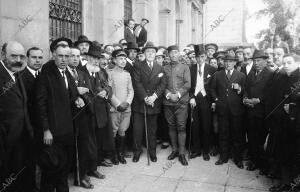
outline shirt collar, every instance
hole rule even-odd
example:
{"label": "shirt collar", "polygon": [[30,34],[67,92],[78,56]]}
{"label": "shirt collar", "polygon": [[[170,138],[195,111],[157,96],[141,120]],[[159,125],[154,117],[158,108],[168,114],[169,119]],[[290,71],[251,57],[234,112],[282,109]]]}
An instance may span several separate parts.
{"label": "shirt collar", "polygon": [[26,66],[26,67],[33,76],[36,77],[36,73],[37,71],[32,69],[28,66]]}
{"label": "shirt collar", "polygon": [[5,65],[3,61],[2,60],[0,61],[3,66],[9,74],[14,81],[15,81],[15,79],[14,72],[10,71]]}

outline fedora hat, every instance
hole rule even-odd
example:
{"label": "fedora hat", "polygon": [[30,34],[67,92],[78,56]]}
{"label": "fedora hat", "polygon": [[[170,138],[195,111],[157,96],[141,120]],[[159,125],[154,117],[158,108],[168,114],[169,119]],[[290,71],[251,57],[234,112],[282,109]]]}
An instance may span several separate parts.
{"label": "fedora hat", "polygon": [[91,46],[92,42],[89,40],[88,40],[87,36],[83,35],[79,35],[81,36],[78,36],[78,38],[76,42],[73,44],[77,47],[80,43],[86,42],[90,44]]}
{"label": "fedora hat", "polygon": [[157,52],[158,48],[154,45],[154,43],[149,41],[149,43],[148,41],[142,49],[142,52],[145,52],[146,49],[155,49]]}
{"label": "fedora hat", "polygon": [[47,172],[50,173],[55,173],[59,172],[62,168],[66,166],[67,162],[67,158],[66,153],[60,145],[56,144],[53,143],[52,145],[48,146],[46,146],[42,149],[40,154],[38,158],[38,163],[42,170]]}
{"label": "fedora hat", "polygon": [[102,53],[101,51],[101,47],[93,45],[92,43],[91,46],[89,49],[87,53],[84,54],[94,57],[100,58]]}
{"label": "fedora hat", "polygon": [[265,59],[269,58],[268,57],[263,50],[255,50],[253,55],[252,59],[260,58]]}
{"label": "fedora hat", "polygon": [[223,59],[224,61],[228,60],[226,61],[237,61],[239,60],[235,57],[237,56],[233,56],[229,54],[227,54]]}
{"label": "fedora hat", "polygon": [[115,58],[119,56],[122,56],[127,57],[127,55],[124,49],[117,49],[119,50],[114,50],[112,53],[112,57]]}
{"label": "fedora hat", "polygon": [[59,42],[63,41],[67,42],[68,46],[71,47],[72,45],[72,40],[68,38],[63,37],[59,37],[61,38],[58,38],[51,42],[50,47],[50,51],[53,52],[54,50],[54,49]]}

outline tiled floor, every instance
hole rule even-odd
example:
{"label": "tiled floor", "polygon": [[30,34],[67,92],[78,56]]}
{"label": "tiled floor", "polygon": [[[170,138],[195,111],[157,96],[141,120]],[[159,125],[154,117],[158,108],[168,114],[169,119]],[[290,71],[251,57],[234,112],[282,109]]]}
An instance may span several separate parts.
{"label": "tiled floor", "polygon": [[112,168],[99,168],[100,172],[106,175],[106,179],[102,180],[91,178],[95,188],[91,190],[88,190],[78,187],[71,186],[70,192],[83,192],[87,191],[92,192],[259,192],[268,191],[268,188],[275,182],[259,175],[258,172],[251,172],[239,169],[230,161],[230,162],[221,166],[215,166],[214,164],[217,158],[213,157],[210,161],[206,162],[200,157],[189,161],[189,166],[184,167],[176,160],[171,162],[166,159],[170,151],[168,150],[158,150],[157,155],[158,159],[158,163],[152,163],[148,167],[145,152],[138,163],[133,163],[131,159],[127,159],[128,164],[124,165],[113,166]]}

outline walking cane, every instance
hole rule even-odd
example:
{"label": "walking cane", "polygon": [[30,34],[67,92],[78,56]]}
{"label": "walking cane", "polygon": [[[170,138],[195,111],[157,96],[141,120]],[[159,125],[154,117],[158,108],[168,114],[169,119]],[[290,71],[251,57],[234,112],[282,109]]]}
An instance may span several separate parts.
{"label": "walking cane", "polygon": [[74,183],[79,186],[80,184],[80,178],[79,163],[78,148],[78,136],[77,134],[78,130],[76,130],[75,137],[75,145],[76,161],[76,176],[77,182]]}
{"label": "walking cane", "polygon": [[147,111],[146,104],[144,104],[144,121],[145,127],[146,141],[147,155],[147,159],[148,165],[147,163],[148,167],[150,165],[149,154],[149,147],[148,138],[148,134],[147,119]]}
{"label": "walking cane", "polygon": [[192,131],[193,117],[193,112],[194,108],[192,107],[191,106],[190,119],[190,130],[188,131],[190,131],[189,135],[190,133],[189,138],[189,144],[188,148],[189,146],[188,153],[189,153],[188,158],[190,161],[191,151],[191,145],[192,135]]}

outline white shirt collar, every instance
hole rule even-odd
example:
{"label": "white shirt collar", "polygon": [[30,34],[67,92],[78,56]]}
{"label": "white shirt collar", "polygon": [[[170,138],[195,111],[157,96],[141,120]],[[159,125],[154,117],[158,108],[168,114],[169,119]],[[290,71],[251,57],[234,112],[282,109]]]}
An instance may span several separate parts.
{"label": "white shirt collar", "polygon": [[14,82],[15,80],[14,72],[10,71],[4,64],[4,62],[2,60],[0,61],[3,66],[9,74],[13,80]]}
{"label": "white shirt collar", "polygon": [[36,72],[38,72],[32,69],[28,66],[26,66],[26,67],[33,76],[36,77]]}

